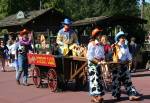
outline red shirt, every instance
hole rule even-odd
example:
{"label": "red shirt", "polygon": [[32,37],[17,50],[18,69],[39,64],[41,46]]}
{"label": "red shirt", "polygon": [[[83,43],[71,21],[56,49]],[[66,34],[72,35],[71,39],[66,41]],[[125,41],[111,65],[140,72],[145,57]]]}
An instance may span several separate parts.
{"label": "red shirt", "polygon": [[105,44],[104,46],[103,44],[105,53],[106,54],[111,50],[111,46],[109,44]]}

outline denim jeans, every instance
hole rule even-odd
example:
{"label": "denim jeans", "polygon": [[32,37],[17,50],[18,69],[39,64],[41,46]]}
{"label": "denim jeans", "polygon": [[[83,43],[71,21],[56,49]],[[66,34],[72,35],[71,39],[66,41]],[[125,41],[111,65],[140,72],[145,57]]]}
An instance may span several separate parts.
{"label": "denim jeans", "polygon": [[16,80],[20,80],[22,74],[23,72],[23,83],[27,83],[28,73],[28,68],[27,55],[19,54],[18,57],[18,69],[16,71]]}

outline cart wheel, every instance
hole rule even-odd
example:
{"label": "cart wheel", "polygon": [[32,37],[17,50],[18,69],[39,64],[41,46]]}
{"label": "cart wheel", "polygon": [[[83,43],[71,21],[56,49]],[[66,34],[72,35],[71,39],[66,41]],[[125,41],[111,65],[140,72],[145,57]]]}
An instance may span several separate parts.
{"label": "cart wheel", "polygon": [[57,74],[55,70],[54,69],[50,69],[47,74],[48,82],[48,87],[49,87],[51,92],[55,92],[57,88]]}
{"label": "cart wheel", "polygon": [[37,88],[40,87],[41,83],[40,71],[39,67],[35,67],[32,72],[33,77],[33,81]]}

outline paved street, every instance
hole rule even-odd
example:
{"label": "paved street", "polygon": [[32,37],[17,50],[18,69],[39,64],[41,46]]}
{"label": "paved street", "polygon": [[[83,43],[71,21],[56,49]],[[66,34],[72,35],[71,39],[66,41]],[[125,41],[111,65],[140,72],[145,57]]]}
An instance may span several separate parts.
{"label": "paved street", "polygon": [[[68,91],[56,93],[50,93],[50,91],[46,88],[37,88],[33,85],[27,86],[20,86],[16,85],[15,78],[15,72],[0,72],[0,103],[90,103],[90,99],[88,93],[88,92],[79,91],[77,92]],[[143,72],[138,72],[134,74],[132,79],[134,84],[139,92],[144,95],[143,96],[141,100],[142,101],[134,102],[128,101],[128,99],[126,95],[122,93],[122,97],[121,101],[117,102],[117,103],[150,103],[150,71],[141,71]],[[104,97],[105,99],[105,103],[116,103],[116,102],[115,100],[114,102],[110,93],[108,91]],[[33,84],[32,80],[30,79],[29,83],[32,84]]]}

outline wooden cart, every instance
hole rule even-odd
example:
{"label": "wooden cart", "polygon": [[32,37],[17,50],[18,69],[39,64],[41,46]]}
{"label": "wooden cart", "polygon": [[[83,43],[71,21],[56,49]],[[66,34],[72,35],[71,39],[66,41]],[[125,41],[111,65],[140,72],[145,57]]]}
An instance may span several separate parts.
{"label": "wooden cart", "polygon": [[81,84],[85,84],[87,80],[87,60],[85,58],[79,57],[68,57],[60,56],[41,54],[28,54],[28,60],[29,64],[35,65],[32,71],[33,81],[36,87],[40,87],[42,85],[43,81],[46,81],[50,90],[50,91],[55,92],[58,87],[58,85],[60,82],[66,84],[69,82],[73,82],[74,81],[76,83],[80,82]]}

